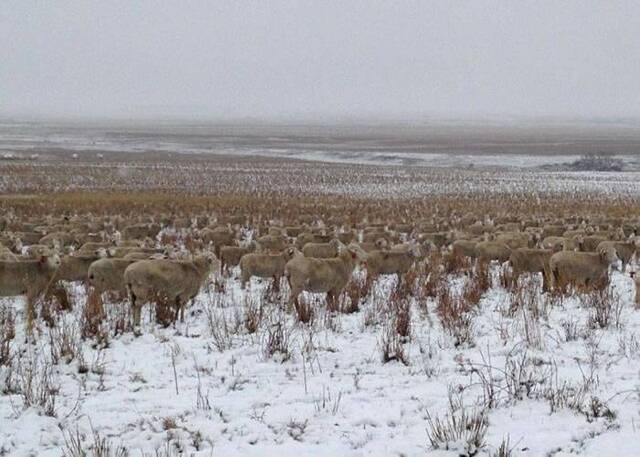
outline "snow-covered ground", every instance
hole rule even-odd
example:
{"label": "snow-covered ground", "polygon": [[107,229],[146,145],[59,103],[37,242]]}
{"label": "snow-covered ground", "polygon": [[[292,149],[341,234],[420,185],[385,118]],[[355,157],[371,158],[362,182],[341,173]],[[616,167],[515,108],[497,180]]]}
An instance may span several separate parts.
{"label": "snow-covered ground", "polygon": [[[40,334],[34,345],[24,343],[22,300],[3,300],[3,309],[15,309],[17,334],[10,347],[14,370],[0,366],[0,455],[23,456],[59,456],[79,438],[87,449],[99,438],[127,448],[131,455],[260,456],[383,456],[464,455],[475,452],[460,440],[449,443],[449,448],[434,449],[428,435],[430,421],[485,411],[482,421],[487,425],[485,444],[477,455],[494,455],[504,439],[515,456],[633,456],[640,447],[640,313],[632,304],[633,284],[628,275],[613,272],[612,289],[616,312],[605,329],[589,324],[590,309],[584,296],[573,296],[562,301],[546,299],[536,292],[533,306],[509,307],[515,298],[500,285],[498,267],[493,268],[493,285],[483,296],[473,320],[472,341],[455,347],[453,336],[442,328],[434,299],[411,302],[411,336],[403,345],[408,363],[382,361],[382,349],[391,322],[384,310],[396,278],[384,277],[356,314],[327,313],[322,299],[310,297],[317,314],[312,324],[297,323],[293,315],[283,313],[264,291],[265,284],[253,281],[249,293],[241,290],[237,279],[224,280],[224,291],[212,286],[200,294],[183,324],[167,328],[153,325],[148,315],[140,337],[130,332],[110,337],[106,348],[99,348],[92,339],[82,341],[77,333],[85,297],[81,286],[71,288],[77,304],[73,312],[62,312],[54,330],[39,322]],[[53,341],[64,341],[64,334],[74,347],[51,368],[50,385],[57,390],[51,416],[40,406],[25,407],[16,386],[25,388],[30,366],[35,372],[32,390],[42,383],[42,370],[61,349]],[[259,330],[251,335],[245,326],[247,312],[254,309],[263,302],[265,312]],[[268,356],[266,349],[282,329],[290,354]],[[448,278],[451,289],[458,292],[466,280],[464,276]],[[109,308],[112,314],[123,310],[120,304]]]}
{"label": "snow-covered ground", "polygon": [[92,152],[108,156],[115,152],[135,155],[164,153],[293,159],[338,164],[414,166],[440,168],[495,168],[513,170],[530,170],[545,167],[550,169],[573,162],[586,153],[610,152],[620,159],[626,171],[640,171],[638,152],[639,129],[635,123],[612,123],[607,126],[597,123],[552,122],[547,124],[525,123],[458,122],[436,121],[416,124],[344,125],[307,125],[195,124],[175,122],[87,123],[31,121],[21,122],[0,119],[0,157],[28,157],[33,153],[44,155],[51,151]]}

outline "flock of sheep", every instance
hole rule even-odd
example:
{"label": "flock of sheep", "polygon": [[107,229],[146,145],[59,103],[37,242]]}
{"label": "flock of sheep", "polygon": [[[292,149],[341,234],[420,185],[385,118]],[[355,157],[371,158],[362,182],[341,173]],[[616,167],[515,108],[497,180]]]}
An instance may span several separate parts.
{"label": "flock of sheep", "polygon": [[[20,219],[7,217],[1,221],[0,250],[0,296],[27,296],[25,323],[29,333],[36,315],[38,298],[62,281],[82,281],[99,297],[108,292],[128,297],[134,326],[140,326],[141,307],[148,302],[167,304],[173,312],[173,319],[183,318],[186,307],[213,276],[231,274],[238,265],[242,287],[246,287],[252,277],[273,279],[276,289],[285,277],[290,287],[289,306],[297,305],[301,292],[326,294],[328,302],[334,302],[344,290],[358,264],[366,270],[368,286],[380,275],[395,274],[400,280],[417,263],[429,261],[428,253],[440,252],[485,262],[510,263],[514,280],[524,273],[541,274],[545,291],[570,287],[599,288],[606,286],[611,268],[615,267],[634,276],[634,260],[640,245],[640,221],[629,218],[532,218],[523,220],[510,216],[485,217],[481,220],[471,214],[454,217],[401,223],[366,219],[349,226],[302,214],[292,220],[255,221],[246,216],[211,216],[199,214],[188,217],[143,217],[128,220],[120,216],[72,216]],[[640,279],[639,275],[636,280],[636,302],[640,304]]]}

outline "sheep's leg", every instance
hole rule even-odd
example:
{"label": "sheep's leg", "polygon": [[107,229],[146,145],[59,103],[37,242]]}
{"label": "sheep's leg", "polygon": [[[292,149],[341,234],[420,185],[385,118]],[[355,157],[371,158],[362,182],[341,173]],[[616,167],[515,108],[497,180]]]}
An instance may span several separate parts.
{"label": "sheep's leg", "polygon": [[292,312],[294,308],[299,306],[299,297],[300,291],[292,289],[291,290],[290,295],[288,303],[288,307],[287,312]]}
{"label": "sheep's leg", "polygon": [[280,276],[274,275],[273,280],[274,288],[275,292],[279,292],[280,290]]}
{"label": "sheep's leg", "polygon": [[550,277],[549,279],[548,274],[544,269],[542,272],[542,288],[543,292],[549,292],[549,283]]}
{"label": "sheep's leg", "polygon": [[85,305],[85,309],[87,309],[87,315],[101,318],[104,316],[103,303],[102,298],[102,294],[94,288],[90,288],[87,293],[87,300]]}
{"label": "sheep's leg", "polygon": [[35,297],[29,295],[27,296],[26,311],[26,334],[28,338],[32,336],[33,327],[33,323],[35,315]]}
{"label": "sheep's leg", "polygon": [[563,292],[564,291],[561,291],[560,277],[559,273],[557,269],[555,269],[551,271],[552,285],[553,289]]}
{"label": "sheep's leg", "polygon": [[187,305],[193,306],[193,305],[195,301],[195,296],[193,296],[187,301],[181,309],[181,322],[184,322],[184,318],[185,312]]}
{"label": "sheep's leg", "polygon": [[172,320],[173,320],[174,327],[178,319],[180,314],[181,304],[180,298],[178,295],[175,299],[175,312]]}
{"label": "sheep's leg", "polygon": [[330,309],[335,310],[336,308],[336,301],[337,293],[333,290],[327,292],[327,304],[330,305]]}
{"label": "sheep's leg", "polygon": [[130,292],[130,297],[132,309],[132,314],[133,324],[135,327],[139,327],[140,323],[141,315],[140,317],[141,311],[141,307],[139,303],[137,302],[137,298],[133,292]]}
{"label": "sheep's leg", "polygon": [[367,271],[366,282],[366,288],[367,290],[371,290],[374,280],[374,275],[369,271]]}

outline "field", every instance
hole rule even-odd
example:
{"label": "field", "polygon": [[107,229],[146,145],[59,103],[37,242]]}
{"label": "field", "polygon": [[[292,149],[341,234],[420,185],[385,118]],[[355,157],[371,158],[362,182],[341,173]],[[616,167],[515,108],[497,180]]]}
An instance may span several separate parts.
{"label": "field", "polygon": [[[82,282],[60,282],[63,294],[41,299],[32,337],[25,331],[25,297],[0,299],[0,456],[262,456],[266,455],[443,456],[633,456],[640,447],[640,377],[640,317],[632,275],[638,265],[635,258],[625,270],[617,264],[610,268],[610,284],[600,288],[542,291],[542,274],[525,274],[513,283],[508,263],[470,260],[444,247],[424,251],[400,284],[396,275],[381,275],[368,287],[366,262],[355,267],[352,278],[336,302],[325,301],[325,294],[302,293],[299,305],[289,307],[289,286],[283,277],[278,289],[270,279],[255,278],[242,290],[239,267],[210,275],[181,322],[163,320],[162,307],[144,306],[141,329],[131,327],[129,297],[105,293],[103,312],[96,311],[96,298]],[[181,149],[162,140],[162,147],[129,151],[120,137],[111,145],[81,143],[77,146],[44,144],[30,133],[5,137],[0,165],[0,200],[7,232],[24,232],[26,221],[53,226],[65,215],[69,223],[96,221],[121,224],[165,221],[153,245],[195,252],[204,245],[195,216],[207,216],[210,227],[242,218],[236,234],[243,242],[263,236],[270,227],[309,224],[317,229],[356,228],[363,237],[368,226],[381,225],[400,241],[418,241],[418,233],[462,231],[488,219],[538,228],[559,221],[568,228],[640,227],[640,172],[554,171],[539,166],[555,161],[542,154],[528,157],[528,147],[515,147],[511,162],[486,157],[506,157],[507,138],[494,150],[486,140],[473,155],[473,168],[459,162],[438,166],[422,162],[424,142],[410,135],[388,147],[396,151],[391,160],[365,160],[372,145],[338,131],[338,144],[359,144],[347,149],[331,143],[307,154],[275,153],[286,141],[273,138],[266,153],[257,153],[264,138],[242,141],[241,154],[228,150],[229,138],[214,152]],[[622,156],[637,143],[630,134],[621,142],[587,140]],[[296,138],[292,152],[327,135],[306,133]],[[581,149],[572,141],[559,152],[572,159]],[[466,141],[478,145],[478,134],[471,130]],[[333,150],[351,153],[336,161]],[[77,139],[79,135],[65,130],[59,135]],[[377,137],[374,149],[386,150]],[[558,132],[547,136],[558,145]],[[145,146],[159,139],[145,138]]]}

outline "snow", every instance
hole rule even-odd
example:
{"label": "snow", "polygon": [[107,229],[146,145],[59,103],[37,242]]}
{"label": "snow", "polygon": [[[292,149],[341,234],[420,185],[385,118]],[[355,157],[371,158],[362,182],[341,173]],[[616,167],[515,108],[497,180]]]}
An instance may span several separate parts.
{"label": "snow", "polygon": [[[68,365],[63,359],[54,368],[54,384],[59,387],[54,417],[47,417],[40,407],[23,408],[20,394],[0,395],[0,454],[16,456],[61,456],[70,433],[79,430],[87,447],[93,442],[92,429],[115,445],[123,444],[135,455],[159,455],[290,456],[338,455],[361,456],[458,456],[463,444],[452,444],[450,449],[432,449],[427,434],[428,416],[442,418],[449,410],[449,389],[461,393],[464,404],[470,409],[483,398],[479,374],[492,374],[498,385],[504,386],[504,368],[509,361],[526,361],[522,366],[539,385],[590,385],[587,399],[594,395],[614,411],[614,418],[590,417],[566,406],[552,412],[549,401],[538,394],[515,399],[499,390],[495,407],[488,410],[486,445],[478,455],[491,455],[507,436],[516,456],[633,456],[640,447],[640,433],[635,429],[640,420],[640,315],[632,303],[633,286],[630,277],[614,271],[612,285],[621,302],[620,325],[595,330],[587,327],[588,310],[579,294],[567,298],[548,309],[548,317],[540,317],[540,341],[526,341],[522,313],[507,315],[511,295],[500,286],[496,270],[492,288],[484,294],[474,321],[474,344],[455,348],[452,337],[442,329],[431,298],[426,316],[413,302],[411,340],[405,344],[410,365],[397,362],[382,363],[380,347],[385,324],[365,325],[365,317],[376,299],[370,297],[358,313],[328,316],[321,299],[314,300],[318,315],[311,326],[295,322],[294,318],[273,309],[267,319],[274,323],[282,315],[291,339],[292,359],[283,362],[265,355],[268,321],[253,335],[242,328],[231,336],[231,348],[219,352],[207,318],[224,316],[232,327],[234,314],[242,316],[246,293],[258,302],[265,285],[253,279],[249,292],[240,290],[238,279],[227,279],[223,293],[212,286],[199,295],[185,322],[163,329],[147,319],[140,337],[130,332],[111,337],[107,349],[93,348],[91,339],[80,342],[87,371],[81,374],[77,355]],[[21,363],[51,359],[50,331],[42,322],[35,346],[24,341],[21,299],[3,300],[3,306],[17,309],[17,335],[11,346]],[[394,277],[383,277],[375,295],[385,301],[395,282]],[[79,323],[82,305],[64,314],[58,318],[72,326]],[[577,327],[577,338],[567,340],[564,327],[570,321]],[[84,289],[77,285],[71,286],[78,305],[85,301]],[[0,367],[0,391],[8,371]],[[466,279],[450,278],[455,289]],[[110,311],[125,305],[115,302]]]}

